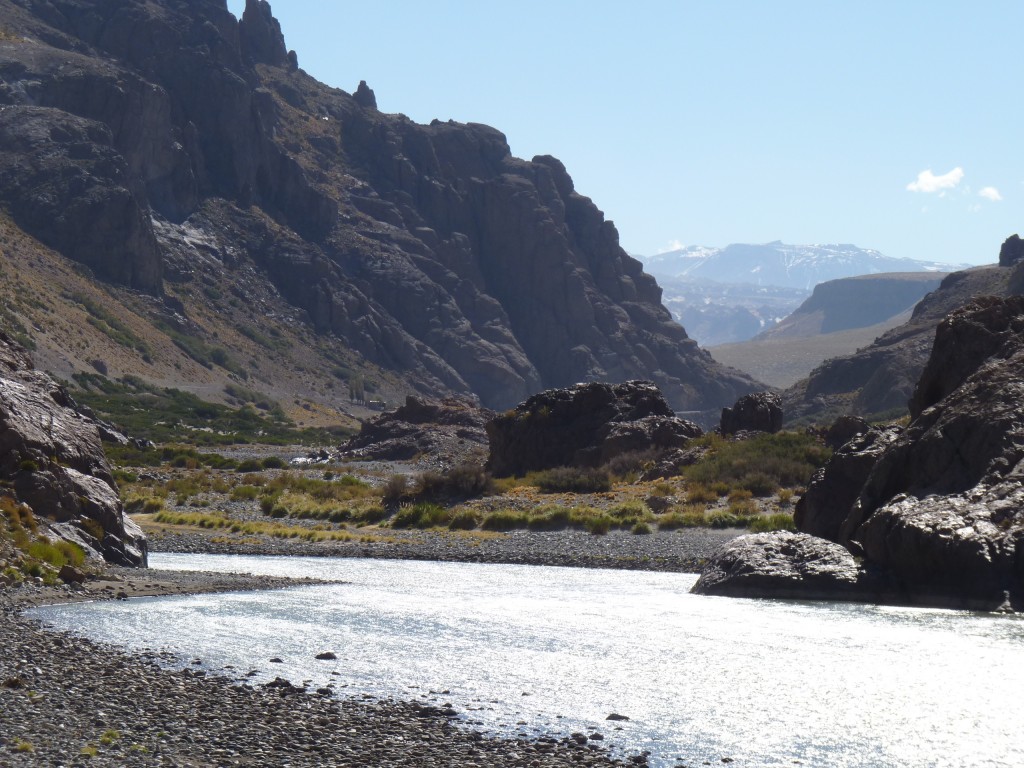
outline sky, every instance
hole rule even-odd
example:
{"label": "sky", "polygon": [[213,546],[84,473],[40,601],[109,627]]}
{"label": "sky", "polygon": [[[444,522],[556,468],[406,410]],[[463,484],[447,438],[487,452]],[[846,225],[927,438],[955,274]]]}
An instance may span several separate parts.
{"label": "sky", "polygon": [[[374,89],[379,108],[426,123],[435,118],[489,124],[504,132],[515,156],[555,155],[565,163],[579,193],[589,196],[618,227],[622,247],[636,256],[652,255],[686,245],[724,246],[734,242],[851,243],[896,257],[976,264],[996,262],[1001,241],[1024,228],[1024,65],[1017,40],[1024,25],[1024,1],[880,2],[689,0],[429,0],[275,0],[270,4],[302,69],[326,84],[352,92],[363,79]],[[228,0],[228,8],[240,16],[245,0]]]}

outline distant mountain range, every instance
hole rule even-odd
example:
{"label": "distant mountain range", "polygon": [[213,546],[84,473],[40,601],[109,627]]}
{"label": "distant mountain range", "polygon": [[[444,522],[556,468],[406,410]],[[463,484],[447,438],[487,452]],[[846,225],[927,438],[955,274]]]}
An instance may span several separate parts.
{"label": "distant mountain range", "polygon": [[777,241],[765,244],[734,244],[721,248],[692,246],[648,257],[640,257],[647,271],[659,279],[692,280],[698,279],[729,283],[743,283],[761,286],[775,286],[811,291],[817,284],[830,280],[869,274],[924,271],[947,272],[967,268],[965,264],[954,265],[886,256],[878,251],[847,244],[813,245],[791,245]]}
{"label": "distant mountain range", "polygon": [[939,274],[965,268],[965,264],[955,265],[886,256],[878,251],[847,244],[821,245],[791,245],[777,241],[765,244],[733,244],[723,248],[692,246],[651,256],[638,256],[648,273],[656,277],[663,290],[663,302],[675,319],[685,327],[689,335],[705,347],[745,341],[772,328],[800,305],[817,285],[833,280],[872,274],[933,272]]}

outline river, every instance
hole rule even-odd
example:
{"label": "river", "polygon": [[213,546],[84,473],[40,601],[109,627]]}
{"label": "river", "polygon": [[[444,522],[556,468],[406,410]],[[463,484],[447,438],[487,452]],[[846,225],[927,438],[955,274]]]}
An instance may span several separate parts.
{"label": "river", "polygon": [[[699,597],[687,593],[696,577],[684,574],[440,562],[153,554],[150,566],[160,569],[228,571],[342,580],[341,584],[270,591],[63,605],[34,611],[46,624],[133,650],[168,650],[180,667],[200,659],[205,669],[262,683],[280,676],[315,687],[331,686],[337,695],[414,699],[437,704],[451,703],[471,727],[508,735],[602,733],[605,744],[627,755],[649,750],[652,767],[734,760],[736,765],[885,766],[1024,766],[1024,741],[1019,714],[1024,681],[1024,622],[1021,618],[929,609]],[[334,652],[337,660],[315,660],[324,651]],[[612,713],[630,718],[621,722],[605,719]]]}

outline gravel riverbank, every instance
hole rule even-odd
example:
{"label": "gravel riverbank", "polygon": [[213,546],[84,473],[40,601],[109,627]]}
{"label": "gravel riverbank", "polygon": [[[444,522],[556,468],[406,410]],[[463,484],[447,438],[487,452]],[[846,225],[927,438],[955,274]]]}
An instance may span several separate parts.
{"label": "gravel riverbank", "polygon": [[[163,669],[158,652],[135,655],[43,628],[19,614],[23,608],[56,602],[288,587],[309,581],[235,575],[110,568],[107,577],[76,586],[48,587],[30,584],[0,591],[0,751],[0,766],[449,766],[470,767],[620,766],[646,764],[643,755],[614,760],[603,748],[602,734],[574,734],[573,738],[514,739],[485,736],[459,724],[456,712],[406,701],[362,699],[343,700],[293,687],[282,680],[277,687],[243,685],[193,669]],[[736,531],[689,530],[640,536],[620,531],[599,537],[577,531],[540,532],[518,531],[503,535],[480,536],[403,531],[387,542],[302,542],[274,540],[225,540],[194,532],[166,533],[152,540],[156,551],[367,557],[690,571]]]}

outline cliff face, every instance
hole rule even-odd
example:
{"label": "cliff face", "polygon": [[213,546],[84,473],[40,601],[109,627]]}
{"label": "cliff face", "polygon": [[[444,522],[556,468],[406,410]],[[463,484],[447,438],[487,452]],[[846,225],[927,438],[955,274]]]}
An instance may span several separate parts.
{"label": "cliff face", "polygon": [[677,409],[714,409],[757,387],[748,377],[715,364],[669,317],[656,282],[619,247],[616,229],[589,199],[577,193],[563,165],[554,158],[514,159],[503,134],[487,126],[437,122],[425,126],[376,110],[373,92],[363,82],[354,96],[326,87],[301,71],[265,1],[249,0],[241,21],[230,15],[223,0],[108,2],[98,0],[2,0],[0,9],[0,202],[21,228],[104,278],[160,295],[167,283],[195,280],[196,245],[223,270],[251,270],[298,308],[314,328],[373,363],[397,372],[421,392],[475,394],[491,407],[506,408],[540,389],[587,380],[652,379]]}

